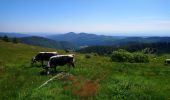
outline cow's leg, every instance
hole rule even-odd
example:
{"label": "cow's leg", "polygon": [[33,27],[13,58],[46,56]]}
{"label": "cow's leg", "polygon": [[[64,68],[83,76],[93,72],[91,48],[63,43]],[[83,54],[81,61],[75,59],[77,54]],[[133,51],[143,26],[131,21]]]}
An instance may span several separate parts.
{"label": "cow's leg", "polygon": [[74,68],[75,67],[73,62],[69,62],[71,63],[68,63],[69,68],[72,67]]}
{"label": "cow's leg", "polygon": [[54,68],[54,72],[57,72],[56,67],[55,65]]}
{"label": "cow's leg", "polygon": [[71,63],[71,65],[74,69],[75,66],[74,63]]}
{"label": "cow's leg", "polygon": [[46,74],[49,75],[50,73],[50,71],[48,67],[44,68],[46,69]]}

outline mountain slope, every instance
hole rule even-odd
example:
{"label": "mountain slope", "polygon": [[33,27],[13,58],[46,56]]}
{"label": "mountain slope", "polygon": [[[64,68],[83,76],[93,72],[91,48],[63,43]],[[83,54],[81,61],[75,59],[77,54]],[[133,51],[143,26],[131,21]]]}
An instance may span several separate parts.
{"label": "mountain slope", "polygon": [[27,37],[19,38],[20,42],[27,44],[38,46],[46,47],[51,48],[66,49],[74,49],[74,45],[71,44],[71,43],[63,41],[56,41],[48,39],[43,37],[31,36],[32,37]]}
{"label": "mountain slope", "polygon": [[24,37],[32,36],[33,35],[19,33],[12,33],[4,32],[0,32],[0,37],[2,37],[6,35],[7,36],[12,38],[13,37],[19,38]]}
{"label": "mountain slope", "polygon": [[163,54],[170,53],[170,42],[154,42],[148,43],[132,42],[134,43],[130,42],[128,43],[127,41],[126,45],[120,46],[91,46],[77,50],[77,52],[84,53],[96,53],[100,55],[106,55],[111,54],[114,50],[123,49],[124,49],[131,52],[138,52],[143,50],[147,48],[148,49],[147,53],[148,52],[156,54]]}
{"label": "mountain slope", "polygon": [[81,33],[77,34],[73,32],[68,33],[64,34],[50,35],[46,37],[54,40],[60,40],[67,41],[74,44],[78,47],[85,46],[104,45],[110,45],[119,46],[126,45],[130,43],[147,43],[164,42],[170,42],[170,37],[124,37],[122,38],[114,36],[97,35],[95,34]]}
{"label": "mountain slope", "polygon": [[[46,35],[49,33],[31,33],[27,34],[11,33],[0,32],[0,36],[2,36],[6,35],[10,37],[27,37],[31,35],[31,36],[35,35],[39,35],[45,38],[51,39],[49,43],[45,43],[46,39],[42,41],[42,43],[38,41],[35,39],[33,40],[38,42],[36,42],[33,44],[35,45],[44,46],[52,48],[69,48],[67,49],[74,48],[79,49],[85,47],[97,45],[101,46],[105,45],[106,46],[114,45],[112,46],[121,46],[128,45],[129,43],[133,44],[140,43],[148,43],[165,42],[170,42],[170,37],[136,37],[124,37],[110,36],[100,35],[84,33],[79,33],[79,34],[72,32],[64,34],[60,34]],[[30,40],[29,43],[33,43],[33,41]],[[59,41],[63,41],[61,42],[59,44]],[[57,43],[54,42],[56,41]],[[52,41],[53,40],[55,41]],[[63,42],[64,41],[66,42]]]}
{"label": "mountain slope", "polygon": [[64,34],[52,35],[48,36],[48,38],[55,40],[61,40],[70,42],[74,44],[79,47],[81,46],[85,46],[98,45],[111,45],[116,39],[110,36],[98,35],[93,34],[81,33],[77,34],[73,32],[71,32],[69,33]]}
{"label": "mountain slope", "polygon": [[121,40],[121,41],[128,42],[139,42],[148,43],[161,42],[170,42],[170,37],[145,37],[147,38],[141,37],[128,37],[126,38]]}

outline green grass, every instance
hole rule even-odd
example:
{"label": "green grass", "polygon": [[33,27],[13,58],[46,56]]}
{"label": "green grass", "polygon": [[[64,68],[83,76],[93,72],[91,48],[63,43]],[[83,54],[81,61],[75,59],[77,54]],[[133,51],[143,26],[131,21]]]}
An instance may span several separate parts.
{"label": "green grass", "polygon": [[[75,81],[65,80],[56,80],[52,82],[46,86],[39,89],[38,88],[41,84],[53,76],[54,75],[40,75],[40,72],[44,69],[37,67],[30,67],[30,60],[37,52],[42,51],[57,51],[60,53],[65,53],[61,50],[57,50],[27,45],[21,44],[16,44],[4,42],[0,41],[0,100],[6,100],[17,99],[23,100],[27,99],[36,100],[44,100],[48,99],[51,100],[84,99],[109,100],[113,99],[118,100],[124,99],[131,100],[137,100],[135,99],[144,100],[164,100],[170,99],[170,66],[165,66],[163,61],[167,58],[170,58],[170,55],[166,54],[158,57],[153,55],[150,56],[151,62],[149,63],[121,63],[111,62],[109,57],[91,55],[91,58],[86,58],[84,54],[80,54],[76,53],[76,63],[75,61],[76,68],[69,71],[69,73],[73,74],[75,78]],[[56,69],[60,70],[67,70],[67,66],[62,67]],[[95,87],[98,90],[94,91]],[[84,86],[84,89],[80,88]]]}

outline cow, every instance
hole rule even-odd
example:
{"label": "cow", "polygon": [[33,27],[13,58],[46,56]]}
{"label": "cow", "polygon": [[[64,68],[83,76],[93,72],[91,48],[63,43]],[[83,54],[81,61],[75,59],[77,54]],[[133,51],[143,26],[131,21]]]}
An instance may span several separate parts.
{"label": "cow", "polygon": [[43,65],[43,61],[49,61],[50,57],[58,55],[57,54],[57,52],[39,52],[36,56],[32,58],[31,62],[31,66],[32,65],[38,61],[39,62],[41,62],[42,67]]}
{"label": "cow", "polygon": [[170,65],[170,59],[166,59],[165,61],[165,65]]}
{"label": "cow", "polygon": [[48,62],[48,64],[46,68],[47,74],[49,74],[49,70],[50,68],[54,68],[55,73],[56,71],[56,66],[63,66],[67,64],[69,67],[69,71],[71,66],[74,68],[75,67],[74,62],[74,54],[67,54],[65,55],[60,55],[52,56]]}

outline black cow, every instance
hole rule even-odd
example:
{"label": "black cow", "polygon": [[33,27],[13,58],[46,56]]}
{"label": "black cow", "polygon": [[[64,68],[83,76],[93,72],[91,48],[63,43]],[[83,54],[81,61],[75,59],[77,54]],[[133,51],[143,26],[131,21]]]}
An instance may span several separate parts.
{"label": "black cow", "polygon": [[39,52],[34,58],[33,56],[31,63],[32,65],[38,61],[39,63],[40,61],[43,67],[43,61],[49,61],[50,57],[58,55],[57,54],[57,52]]}
{"label": "black cow", "polygon": [[68,54],[66,55],[60,55],[52,56],[49,61],[46,69],[47,70],[47,74],[49,74],[49,68],[54,68],[55,72],[56,70],[56,66],[62,66],[68,64],[69,66],[69,70],[71,65],[74,69],[75,65],[74,67],[74,54]]}

